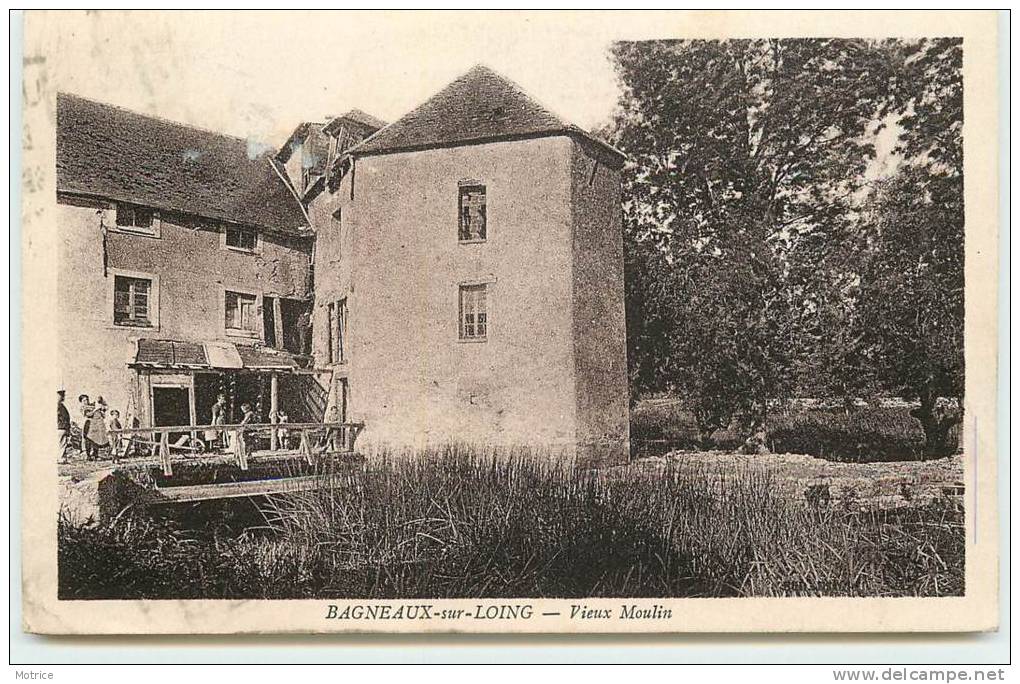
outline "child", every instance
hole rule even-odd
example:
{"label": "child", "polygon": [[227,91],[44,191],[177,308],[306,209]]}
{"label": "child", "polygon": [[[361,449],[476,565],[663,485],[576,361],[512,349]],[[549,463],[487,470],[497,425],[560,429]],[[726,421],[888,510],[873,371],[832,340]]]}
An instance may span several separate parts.
{"label": "child", "polygon": [[[278,439],[280,447],[283,449],[289,448],[289,432],[286,428],[282,427],[278,429]],[[277,415],[277,423],[283,425],[288,422],[288,417],[285,412],[281,410]]]}
{"label": "child", "polygon": [[[138,435],[133,433],[127,436],[122,443],[123,448],[122,450],[125,457],[135,456],[141,447]],[[125,423],[128,428],[136,429],[141,427],[141,420],[135,415],[133,411],[129,411],[126,418]]]}
{"label": "child", "polygon": [[[121,450],[125,440],[119,435],[114,434],[111,438],[111,454],[114,462],[119,461],[121,454]],[[108,430],[119,430],[123,427],[120,421],[120,415],[119,411],[114,409],[110,411],[108,420],[106,426]]]}
{"label": "child", "polygon": [[[342,439],[341,428],[335,427],[328,427],[325,432],[322,439],[321,444],[325,451],[340,451],[342,446]],[[334,405],[328,410],[326,423],[335,423],[339,422],[339,407]]]}

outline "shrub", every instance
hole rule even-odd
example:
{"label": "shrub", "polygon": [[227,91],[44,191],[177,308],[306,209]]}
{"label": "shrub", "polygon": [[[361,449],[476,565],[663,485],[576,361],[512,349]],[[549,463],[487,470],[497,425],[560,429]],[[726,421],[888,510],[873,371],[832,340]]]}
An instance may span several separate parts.
{"label": "shrub", "polygon": [[811,411],[775,416],[768,424],[768,439],[772,451],[808,454],[831,460],[858,462],[913,460],[923,457],[924,434],[919,425],[909,414],[909,408],[868,408],[847,415],[841,412]]}
{"label": "shrub", "polygon": [[[912,460],[924,458],[924,433],[918,421],[910,415],[910,405],[862,408],[848,415],[840,410],[824,408],[772,413],[766,423],[766,444],[772,452],[808,454],[831,460],[857,462]],[[633,454],[638,457],[678,450],[693,450],[703,448],[698,442],[697,431],[693,418],[679,402],[640,402],[632,411],[631,435]],[[742,444],[741,432],[734,425],[714,433],[711,446],[718,449],[735,450]],[[958,443],[959,430],[949,436]]]}

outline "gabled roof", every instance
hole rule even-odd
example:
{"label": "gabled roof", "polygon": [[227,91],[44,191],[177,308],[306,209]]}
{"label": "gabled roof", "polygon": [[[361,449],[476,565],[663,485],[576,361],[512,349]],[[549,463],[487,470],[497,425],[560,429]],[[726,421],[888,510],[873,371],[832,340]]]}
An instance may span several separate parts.
{"label": "gabled roof", "polygon": [[362,111],[358,109],[353,109],[345,113],[332,119],[323,129],[325,133],[333,135],[337,128],[345,122],[353,122],[373,133],[387,125],[386,122]]}
{"label": "gabled roof", "polygon": [[298,125],[276,155],[276,159],[282,163],[286,163],[292,155],[298,148],[307,147],[303,152],[309,159],[313,160],[313,168],[325,166],[329,150],[329,136],[323,131],[327,124],[323,122],[305,122]]}
{"label": "gabled roof", "polygon": [[302,208],[271,162],[272,151],[251,151],[246,140],[148,116],[61,92],[57,98],[57,192],[90,195],[208,218],[245,224],[296,236],[310,235]]}
{"label": "gabled roof", "polygon": [[614,161],[622,164],[623,156],[619,151],[580,128],[557,117],[522,91],[516,84],[489,68],[479,64],[451,83],[428,100],[397,121],[387,126],[350,151],[353,155],[362,156],[534,137],[565,135],[582,139],[595,145],[610,155]]}

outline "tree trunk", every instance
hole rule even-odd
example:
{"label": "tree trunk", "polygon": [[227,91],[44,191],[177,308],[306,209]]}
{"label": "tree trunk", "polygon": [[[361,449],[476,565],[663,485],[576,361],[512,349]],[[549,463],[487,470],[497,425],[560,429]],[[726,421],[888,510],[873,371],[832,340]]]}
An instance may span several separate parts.
{"label": "tree trunk", "polygon": [[769,453],[766,430],[767,408],[766,400],[753,402],[751,411],[745,418],[747,425],[747,436],[742,447],[743,454],[765,454]]}
{"label": "tree trunk", "polygon": [[842,398],[843,408],[846,416],[852,416],[856,410],[856,399],[845,387],[844,389]]}
{"label": "tree trunk", "polygon": [[701,450],[708,451],[712,448],[712,435],[714,434],[715,430],[711,428],[706,428],[699,425],[698,432],[698,445]]}
{"label": "tree trunk", "polygon": [[948,436],[951,428],[962,420],[962,411],[949,408],[939,409],[937,405],[938,397],[933,393],[925,393],[920,396],[921,406],[911,411],[911,416],[920,422],[925,435],[924,456],[945,456],[951,454],[955,449],[955,445],[948,444]]}

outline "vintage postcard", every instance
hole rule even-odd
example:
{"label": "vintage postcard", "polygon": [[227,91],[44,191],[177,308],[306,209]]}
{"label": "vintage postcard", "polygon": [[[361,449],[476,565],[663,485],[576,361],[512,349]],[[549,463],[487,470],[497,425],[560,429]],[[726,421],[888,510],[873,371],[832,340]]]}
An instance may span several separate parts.
{"label": "vintage postcard", "polygon": [[997,375],[997,18],[992,12],[37,12],[24,21],[22,181],[23,337],[22,565],[24,630],[40,633],[500,632],[980,631],[998,628]]}

